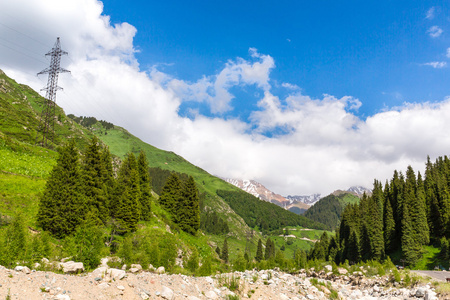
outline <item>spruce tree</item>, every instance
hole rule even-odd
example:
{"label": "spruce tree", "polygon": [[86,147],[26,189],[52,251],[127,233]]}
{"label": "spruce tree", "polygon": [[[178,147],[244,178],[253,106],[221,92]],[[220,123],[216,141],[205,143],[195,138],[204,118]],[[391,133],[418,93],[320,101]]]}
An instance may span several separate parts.
{"label": "spruce tree", "polygon": [[112,210],[114,218],[118,220],[120,226],[119,231],[124,233],[136,230],[138,221],[140,220],[140,204],[139,200],[140,196],[139,175],[137,168],[137,164],[134,156],[131,152],[122,163],[118,173],[119,173],[115,190]]}
{"label": "spruce tree", "polygon": [[228,257],[228,246],[227,239],[225,239],[222,249],[221,258],[225,263],[228,263],[229,258]]}
{"label": "spruce tree", "polygon": [[[386,197],[385,202],[383,224],[384,241],[386,252],[387,253],[391,253],[394,249],[395,241],[394,243],[395,233],[395,224],[393,212],[390,199]],[[389,188],[387,183],[386,186],[385,190],[387,190],[387,194],[389,194]]]}
{"label": "spruce tree", "polygon": [[94,136],[91,141],[84,156],[83,165],[83,190],[86,197],[87,205],[87,211],[91,212],[93,217],[100,219],[105,225],[109,215],[107,200],[107,187],[104,181],[106,170],[99,142],[96,136]]}
{"label": "spruce tree", "polygon": [[426,204],[424,184],[421,175],[419,171],[417,181],[416,197],[415,201],[412,206],[412,223],[416,234],[416,238],[420,243],[422,245],[428,245],[430,241],[430,234],[429,229],[426,212]]}
{"label": "spruce tree", "polygon": [[259,262],[264,259],[263,255],[262,242],[260,238],[258,241],[258,244],[255,258],[257,262]]}
{"label": "spruce tree", "polygon": [[141,219],[148,221],[151,216],[151,201],[152,197],[151,192],[151,182],[148,163],[146,156],[142,150],[138,157],[138,166],[140,189],[141,195],[140,195]]}
{"label": "spruce tree", "polygon": [[409,211],[408,205],[404,205],[403,210],[402,231],[401,243],[402,247],[402,254],[405,260],[408,265],[412,265],[416,262],[420,255],[420,247],[419,242],[415,240],[415,236],[411,222],[411,219]]}
{"label": "spruce tree", "polygon": [[161,206],[168,211],[174,216],[177,208],[178,203],[181,197],[181,193],[182,189],[180,179],[176,173],[171,173],[166,182],[162,190],[159,200]]}
{"label": "spruce tree", "polygon": [[59,238],[63,237],[75,231],[76,227],[81,223],[84,218],[86,203],[82,188],[82,178],[80,169],[79,156],[78,152],[73,141],[58,150],[59,154],[56,164],[52,170],[47,181],[42,197],[40,199],[37,217],[37,221],[42,228]]}
{"label": "spruce tree", "polygon": [[176,212],[175,213],[177,222],[182,230],[189,233],[194,234],[196,233],[200,226],[200,219],[199,200],[198,191],[194,180],[191,175],[184,184],[182,189],[180,203]]}

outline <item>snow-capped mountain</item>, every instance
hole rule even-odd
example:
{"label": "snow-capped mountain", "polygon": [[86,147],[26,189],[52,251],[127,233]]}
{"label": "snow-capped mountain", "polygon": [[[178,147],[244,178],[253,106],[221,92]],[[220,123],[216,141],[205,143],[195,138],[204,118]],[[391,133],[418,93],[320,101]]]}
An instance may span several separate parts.
{"label": "snow-capped mountain", "polygon": [[321,195],[322,194],[314,194],[312,195],[301,195],[303,196],[297,195],[293,196],[289,195],[286,197],[290,202],[292,204],[299,202],[301,202],[307,204],[311,206],[313,205],[322,198]]}
{"label": "snow-capped mountain", "polygon": [[363,197],[362,196],[365,192],[367,196],[372,194],[372,190],[361,186],[353,186],[348,189],[347,188],[347,192],[354,194],[359,197]]}
{"label": "snow-capped mountain", "polygon": [[[262,200],[273,203],[286,209],[293,204],[293,202],[280,195],[273,192],[269,190],[261,184],[253,180],[246,180],[236,179],[222,178],[227,182],[232,184],[249,193]],[[310,206],[302,202],[301,205],[296,205],[300,208],[306,210]]]}

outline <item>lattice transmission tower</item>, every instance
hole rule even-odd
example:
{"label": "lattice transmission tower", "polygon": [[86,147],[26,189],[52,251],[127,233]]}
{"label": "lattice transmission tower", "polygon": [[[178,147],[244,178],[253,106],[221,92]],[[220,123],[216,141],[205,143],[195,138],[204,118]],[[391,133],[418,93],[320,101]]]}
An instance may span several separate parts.
{"label": "lattice transmission tower", "polygon": [[59,73],[64,73],[69,71],[60,67],[61,56],[69,53],[60,49],[60,38],[58,37],[52,50],[47,53],[46,56],[51,56],[50,66],[37,74],[37,75],[48,74],[48,78],[47,87],[41,90],[46,90],[46,98],[42,109],[40,130],[42,134],[42,141],[38,141],[39,133],[36,137],[36,143],[41,143],[43,147],[47,147],[49,141],[53,142],[55,134],[54,130],[55,118],[56,96],[57,90],[62,89],[57,85]]}

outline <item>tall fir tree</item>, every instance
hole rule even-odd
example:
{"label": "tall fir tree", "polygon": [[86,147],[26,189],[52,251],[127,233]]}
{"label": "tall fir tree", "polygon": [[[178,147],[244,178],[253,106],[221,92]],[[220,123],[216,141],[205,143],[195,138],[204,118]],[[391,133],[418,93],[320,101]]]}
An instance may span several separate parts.
{"label": "tall fir tree", "polygon": [[37,221],[42,228],[57,237],[60,238],[72,233],[84,218],[86,203],[83,190],[78,150],[77,150],[73,141],[71,141],[65,146],[60,148],[57,163],[52,170],[47,181],[42,197],[40,199],[37,217]]}
{"label": "tall fir tree", "polygon": [[176,173],[171,173],[166,182],[162,190],[159,200],[160,204],[163,208],[167,210],[174,216],[176,209],[177,211],[177,206],[181,197],[182,187],[180,179]]}
{"label": "tall fir tree", "polygon": [[121,228],[119,231],[124,233],[136,230],[140,217],[140,204],[139,200],[140,196],[139,175],[137,168],[137,163],[134,155],[131,152],[124,160],[121,165],[118,174],[117,182],[114,195],[113,206],[113,217],[118,220]]}
{"label": "tall fir tree", "polygon": [[92,213],[92,217],[100,219],[105,225],[109,216],[107,198],[108,191],[104,180],[106,176],[106,170],[99,142],[96,136],[94,136],[91,141],[84,156],[83,163],[83,190],[86,197],[87,205],[87,210]]}
{"label": "tall fir tree", "polygon": [[226,238],[224,241],[224,242],[221,253],[221,259],[226,263],[228,263],[229,259],[228,252],[228,243]]}
{"label": "tall fir tree", "polygon": [[418,240],[421,245],[428,245],[430,241],[430,234],[429,229],[426,212],[426,204],[424,184],[420,172],[418,172],[417,181],[416,198],[411,208],[412,212],[412,220],[413,228],[415,232],[416,236],[416,240]]}
{"label": "tall fir tree", "polygon": [[178,205],[178,209],[175,213],[177,216],[177,222],[182,230],[189,233],[194,234],[196,233],[200,226],[200,217],[199,200],[198,191],[194,180],[191,175],[186,181],[183,186],[181,194],[180,205]]}
{"label": "tall fir tree", "polygon": [[151,189],[151,181],[148,162],[145,154],[142,150],[138,157],[138,166],[140,190],[140,196],[141,218],[146,221],[150,220],[151,214],[151,202],[152,198]]}
{"label": "tall fir tree", "polygon": [[264,259],[263,255],[262,242],[260,238],[258,241],[258,242],[256,254],[255,259],[258,263],[259,262]]}
{"label": "tall fir tree", "polygon": [[403,207],[402,233],[401,241],[402,249],[402,255],[405,261],[408,265],[412,265],[416,262],[420,255],[420,246],[419,242],[415,240],[415,233],[414,233],[408,206],[406,203]]}
{"label": "tall fir tree", "polygon": [[394,250],[395,226],[394,216],[390,198],[389,196],[390,192],[389,185],[386,181],[385,190],[385,199],[384,208],[383,229],[385,249],[386,253],[390,253]]}

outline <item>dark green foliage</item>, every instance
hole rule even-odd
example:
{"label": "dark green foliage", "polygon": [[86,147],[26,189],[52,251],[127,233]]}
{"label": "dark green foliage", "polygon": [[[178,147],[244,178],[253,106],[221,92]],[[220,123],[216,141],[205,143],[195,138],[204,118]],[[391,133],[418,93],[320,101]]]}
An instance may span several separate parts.
{"label": "dark green foliage", "polygon": [[311,259],[324,260],[328,260],[329,252],[329,244],[330,246],[329,238],[326,232],[324,232],[321,237],[319,241],[315,243],[313,248],[310,253],[308,258]]}
{"label": "dark green foliage", "polygon": [[175,172],[167,170],[164,170],[160,168],[156,167],[151,167],[149,169],[152,182],[152,189],[159,195],[161,195],[162,191],[163,188],[166,183],[168,178],[174,173],[178,175],[179,179],[183,182],[187,180],[188,176],[187,174]]}
{"label": "dark green foliage", "polygon": [[229,258],[228,255],[228,243],[226,238],[225,240],[222,248],[221,259],[226,263],[228,263]]}
{"label": "dark green foliage", "polygon": [[[181,181],[176,173],[172,173],[168,178],[161,192],[159,200],[160,205],[169,212],[175,216],[175,211],[177,210],[179,201],[181,199],[182,187]],[[174,221],[177,222],[176,218]]]}
{"label": "dark green foliage", "polygon": [[218,235],[221,234],[225,234],[229,232],[229,228],[227,222],[222,219],[215,211],[205,210],[201,214],[200,224],[200,228],[206,232],[209,233]]}
{"label": "dark green foliage", "polygon": [[12,263],[21,261],[27,258],[28,243],[27,242],[27,233],[23,217],[20,214],[14,218],[11,223],[7,228],[5,237],[1,246],[0,247],[1,252],[0,257],[0,263],[11,268],[15,267]]}
{"label": "dark green foliage", "polygon": [[341,215],[345,206],[339,199],[346,195],[336,196],[331,194],[321,199],[307,210],[304,214],[304,216],[310,219],[321,223],[327,225],[328,229],[334,230],[339,224]]}
{"label": "dark green foliage", "polygon": [[262,242],[260,238],[258,241],[258,243],[255,259],[258,263],[259,262],[264,259],[263,255]]}
{"label": "dark green foliage", "polygon": [[198,191],[194,180],[191,175],[186,181],[183,186],[181,193],[181,198],[177,209],[175,213],[177,222],[182,230],[191,234],[195,234],[200,227],[200,217],[199,200]]}
{"label": "dark green foliage", "polygon": [[221,256],[221,251],[218,245],[215,250],[215,251],[220,258]]}
{"label": "dark green foliage", "polygon": [[113,202],[111,209],[114,218],[118,220],[119,226],[123,233],[134,231],[136,230],[138,221],[140,220],[140,195],[139,174],[137,168],[137,163],[134,155],[131,152],[123,162],[120,168],[114,195]]}
{"label": "dark green foliage", "polygon": [[271,258],[275,257],[275,245],[273,241],[269,238],[268,238],[266,242],[266,245],[264,258],[265,260],[269,260]]}
{"label": "dark green foliage", "polygon": [[390,192],[389,191],[389,185],[390,184],[386,183],[385,190],[385,201],[383,213],[384,213],[383,222],[384,222],[383,227],[384,238],[385,248],[386,252],[390,253],[390,252],[394,251],[395,247],[393,242],[395,237],[395,226],[394,215],[391,203],[391,200],[389,196]]}
{"label": "dark green foliage", "polygon": [[87,220],[83,222],[80,226],[78,226],[75,232],[72,236],[66,238],[67,255],[72,256],[76,261],[82,262],[87,270],[94,269],[100,264],[100,260],[102,256],[103,242],[103,232],[97,224],[97,217],[91,212],[87,215]]}
{"label": "dark green foliage", "polygon": [[420,252],[421,248],[420,247],[419,241],[414,239],[415,233],[414,233],[410,215],[407,205],[404,205],[403,213],[402,228],[402,238],[401,236],[402,253],[406,264],[411,265],[415,263],[419,258],[421,253]]}
{"label": "dark green foliage", "polygon": [[98,139],[94,136],[91,141],[84,156],[83,165],[83,191],[86,197],[87,205],[87,211],[92,213],[93,217],[97,218],[106,224],[109,215],[108,206],[108,193],[107,186],[105,183],[105,179],[107,176],[106,172],[107,172]]}
{"label": "dark green foliage", "polygon": [[142,219],[148,221],[151,216],[151,201],[152,197],[151,192],[151,181],[149,172],[149,168],[147,159],[143,151],[141,151],[138,157],[138,169],[139,177],[140,195],[139,202],[140,200],[141,216]]}
{"label": "dark green foliage", "polygon": [[442,260],[447,261],[450,257],[450,249],[448,240],[444,237],[442,239],[441,237],[440,244],[441,250],[439,255]]}
{"label": "dark green foliage", "polygon": [[242,217],[249,227],[253,228],[257,226],[263,231],[279,229],[285,226],[301,226],[309,228],[322,229],[326,229],[326,226],[317,222],[310,220],[303,216],[297,215],[274,204],[263,201],[243,191],[233,191],[217,190],[217,195],[224,199],[236,213]]}
{"label": "dark green foliage", "polygon": [[56,166],[52,170],[48,179],[45,190],[40,200],[37,218],[38,222],[43,229],[50,232],[57,237],[63,237],[72,233],[75,229],[82,221],[84,217],[86,204],[82,183],[78,151],[72,141],[64,147],[60,148]]}

